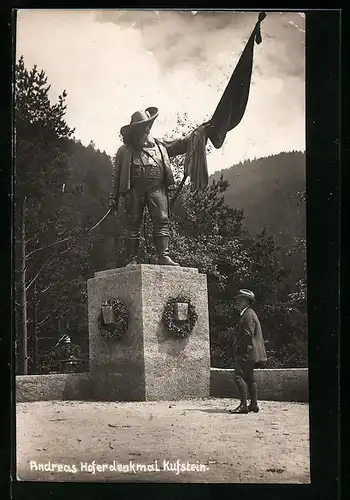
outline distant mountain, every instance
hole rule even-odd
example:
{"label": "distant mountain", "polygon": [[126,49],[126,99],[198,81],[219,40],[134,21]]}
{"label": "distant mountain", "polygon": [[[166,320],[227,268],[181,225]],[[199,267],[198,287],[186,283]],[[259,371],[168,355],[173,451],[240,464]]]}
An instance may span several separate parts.
{"label": "distant mountain", "polygon": [[[225,200],[228,205],[244,210],[246,228],[253,234],[260,232],[265,228],[269,234],[275,235],[279,243],[286,249],[291,248],[297,238],[304,237],[306,232],[306,217],[304,204],[298,205],[298,192],[305,191],[305,153],[294,151],[289,153],[285,152],[267,157],[246,161],[233,166],[227,169],[215,172],[210,179],[218,179],[222,174],[224,179],[228,181],[230,185],[225,195]],[[292,259],[292,263],[289,258],[289,263],[291,268],[299,267],[299,263]]]}

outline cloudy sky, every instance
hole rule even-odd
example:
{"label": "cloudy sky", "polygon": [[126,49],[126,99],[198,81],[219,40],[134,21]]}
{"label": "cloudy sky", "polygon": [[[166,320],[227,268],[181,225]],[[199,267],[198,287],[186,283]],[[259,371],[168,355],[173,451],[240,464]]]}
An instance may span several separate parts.
{"label": "cloudy sky", "polygon": [[[45,71],[51,84],[50,97],[54,102],[63,89],[67,90],[67,123],[76,129],[75,137],[87,145],[92,139],[97,147],[113,156],[120,145],[119,132],[121,126],[129,122],[131,115],[135,110],[157,105],[161,112],[153,127],[153,134],[159,138],[175,129],[177,113],[187,112],[190,122],[199,123],[211,117],[257,19],[256,12],[218,12],[109,10],[19,10],[17,18],[17,57],[23,54],[26,67],[30,69],[34,64]],[[240,125],[228,134],[223,147],[209,155],[208,164],[210,173],[250,158],[265,156],[282,151],[305,150],[305,16],[295,12],[269,13],[262,25],[263,44],[255,45],[252,85],[246,113]]]}

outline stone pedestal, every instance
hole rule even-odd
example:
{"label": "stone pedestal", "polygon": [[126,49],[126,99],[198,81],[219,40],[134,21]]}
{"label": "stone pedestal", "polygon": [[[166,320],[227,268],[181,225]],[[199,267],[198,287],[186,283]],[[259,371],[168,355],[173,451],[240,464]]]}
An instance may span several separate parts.
{"label": "stone pedestal", "polygon": [[[90,366],[94,395],[97,400],[116,401],[140,401],[177,400],[191,398],[208,397],[210,386],[210,356],[207,281],[206,275],[199,273],[197,269],[154,265],[135,265],[124,268],[108,270],[95,273],[95,277],[88,280],[88,301],[90,356]],[[198,315],[198,320],[191,334],[183,339],[173,338],[162,321],[163,310],[168,300],[184,294],[191,299]],[[109,299],[121,299],[129,309],[129,327],[123,338],[117,341],[107,340],[101,335],[97,320],[100,313],[102,303]]]}

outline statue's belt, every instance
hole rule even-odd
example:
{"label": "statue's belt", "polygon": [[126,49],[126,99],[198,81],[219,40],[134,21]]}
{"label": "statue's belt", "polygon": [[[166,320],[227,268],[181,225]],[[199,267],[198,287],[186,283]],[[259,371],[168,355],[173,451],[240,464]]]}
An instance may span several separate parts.
{"label": "statue's belt", "polygon": [[156,165],[138,165],[132,164],[130,171],[130,176],[132,180],[144,180],[163,179],[163,172],[160,166]]}

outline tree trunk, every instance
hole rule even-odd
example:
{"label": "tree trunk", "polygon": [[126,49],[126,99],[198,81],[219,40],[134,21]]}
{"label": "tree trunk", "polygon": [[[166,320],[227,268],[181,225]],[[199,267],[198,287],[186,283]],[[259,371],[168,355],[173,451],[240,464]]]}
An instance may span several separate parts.
{"label": "tree trunk", "polygon": [[33,293],[33,371],[35,374],[39,372],[38,365],[38,330],[37,326],[38,322],[38,315],[37,292],[37,288],[36,284],[34,284]]}
{"label": "tree trunk", "polygon": [[25,224],[26,214],[26,197],[24,197],[21,209],[21,232],[20,255],[20,305],[20,317],[21,333],[20,338],[21,342],[20,359],[20,372],[25,375],[28,373],[28,347],[27,343],[28,339],[27,322],[27,296],[26,287],[27,283],[26,274],[26,228]]}

